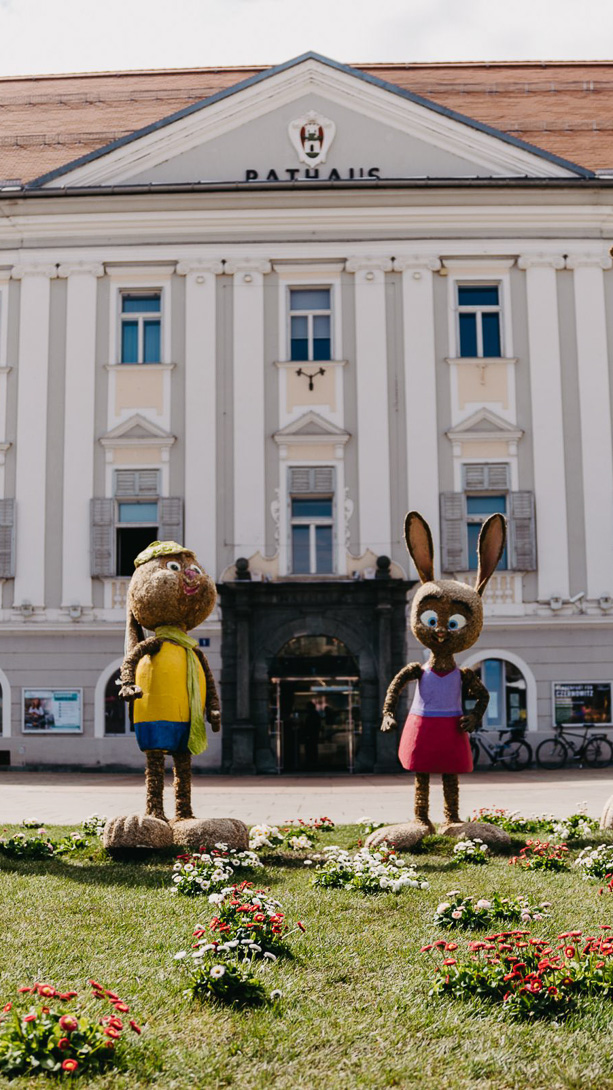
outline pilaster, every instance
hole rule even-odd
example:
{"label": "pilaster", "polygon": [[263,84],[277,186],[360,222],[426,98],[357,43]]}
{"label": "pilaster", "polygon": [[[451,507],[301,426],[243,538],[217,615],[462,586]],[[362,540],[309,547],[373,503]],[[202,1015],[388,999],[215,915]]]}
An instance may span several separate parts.
{"label": "pilaster", "polygon": [[209,574],[215,579],[217,575],[216,534],[216,496],[217,484],[216,461],[216,276],[224,271],[221,261],[181,261],[176,268],[177,274],[185,277],[185,386],[186,394],[185,417],[185,541],[193,548]]}
{"label": "pilaster", "polygon": [[90,519],[90,500],[93,494],[94,451],[95,355],[97,297],[97,279],[105,274],[103,264],[60,264],[57,275],[67,280],[66,332],[65,412],[64,450],[62,608],[80,607],[89,609],[92,605],[92,590],[89,553]]}
{"label": "pilaster", "polygon": [[27,601],[34,607],[45,608],[45,592],[47,415],[50,302],[50,280],[57,275],[55,264],[32,262],[14,266],[11,277],[21,281],[18,368],[18,394],[16,440],[16,512],[19,528],[16,538],[16,570],[14,600],[16,607]]}
{"label": "pilaster", "polygon": [[568,518],[567,514],[559,325],[556,272],[565,266],[563,255],[546,253],[518,257],[518,267],[526,272],[528,327],[532,405],[532,440],[533,446],[537,536],[538,600],[548,600],[553,597],[569,598]]}
{"label": "pilaster", "polygon": [[385,273],[392,270],[392,260],[382,257],[354,257],[346,261],[346,270],[355,275],[357,409],[358,478],[359,492],[359,553],[370,547],[375,553],[388,551],[391,539],[390,468],[388,401],[387,346],[387,324],[385,290]]}
{"label": "pilaster", "polygon": [[[402,256],[394,260],[394,269],[402,273],[403,335],[408,489],[407,508],[423,512],[431,528],[436,558],[440,557],[439,502],[439,476],[437,412],[433,273],[440,269],[441,261],[435,257],[416,254]],[[411,578],[418,578],[417,573],[411,560]]]}
{"label": "pilaster", "polygon": [[600,253],[569,255],[565,266],[573,270],[579,387],[579,404],[581,428],[585,538],[587,577],[587,597],[593,599],[610,594],[613,587],[612,553],[613,537],[613,443],[610,408],[610,387],[603,271],[612,267],[611,256]]}
{"label": "pilaster", "polygon": [[234,556],[250,556],[256,551],[265,552],[265,435],[264,412],[264,275],[272,270],[270,261],[254,259],[236,260],[225,265],[225,272],[234,275],[233,310],[233,335],[234,483]]}

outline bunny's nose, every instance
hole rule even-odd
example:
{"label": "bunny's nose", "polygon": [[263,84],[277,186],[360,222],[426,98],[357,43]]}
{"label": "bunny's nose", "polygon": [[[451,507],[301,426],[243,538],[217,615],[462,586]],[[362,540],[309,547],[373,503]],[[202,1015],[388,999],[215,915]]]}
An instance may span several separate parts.
{"label": "bunny's nose", "polygon": [[189,583],[193,583],[198,581],[199,576],[198,572],[194,569],[189,567],[184,570],[184,577],[185,581]]}

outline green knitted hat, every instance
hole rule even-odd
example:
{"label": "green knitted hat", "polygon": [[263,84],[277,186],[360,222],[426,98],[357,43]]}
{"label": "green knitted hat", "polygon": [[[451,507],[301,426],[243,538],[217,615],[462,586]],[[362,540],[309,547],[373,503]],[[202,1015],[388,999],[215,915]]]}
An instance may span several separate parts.
{"label": "green knitted hat", "polygon": [[134,561],[135,568],[151,560],[160,556],[191,552],[191,550],[184,547],[173,541],[153,541],[147,548],[137,555]]}

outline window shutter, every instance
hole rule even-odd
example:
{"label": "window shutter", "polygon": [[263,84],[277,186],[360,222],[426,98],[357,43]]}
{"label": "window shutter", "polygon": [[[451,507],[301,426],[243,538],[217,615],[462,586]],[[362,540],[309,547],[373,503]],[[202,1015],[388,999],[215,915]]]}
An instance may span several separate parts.
{"label": "window shutter", "polygon": [[159,493],[159,470],[115,470],[115,494],[117,498],[152,497],[157,497]]}
{"label": "window shutter", "polygon": [[183,500],[179,497],[166,497],[158,500],[158,517],[159,521],[158,530],[159,541],[174,541],[182,545],[183,541]]}
{"label": "window shutter", "polygon": [[463,493],[447,492],[440,495],[442,568],[444,572],[466,571],[468,567],[465,498]]}
{"label": "window shutter", "polygon": [[332,493],[334,489],[334,467],[295,467],[290,470],[290,493]]}
{"label": "window shutter", "polygon": [[115,503],[113,499],[93,498],[90,505],[90,537],[91,559],[91,577],[108,577],[116,575],[115,556]]}
{"label": "window shutter", "polygon": [[2,499],[0,503],[0,578],[14,578],[15,530],[15,499]]}
{"label": "window shutter", "polygon": [[511,570],[524,571],[536,571],[536,543],[534,494],[528,491],[518,491],[509,493],[510,507],[509,512],[510,564]]}
{"label": "window shutter", "polygon": [[487,490],[491,491],[500,490],[508,491],[509,487],[509,466],[505,463],[476,463],[463,465],[464,490],[470,492]]}

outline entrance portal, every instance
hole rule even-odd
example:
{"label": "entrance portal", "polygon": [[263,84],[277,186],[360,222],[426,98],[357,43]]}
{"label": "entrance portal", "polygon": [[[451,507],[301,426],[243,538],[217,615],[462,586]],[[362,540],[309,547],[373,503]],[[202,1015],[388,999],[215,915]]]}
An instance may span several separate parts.
{"label": "entrance portal", "polygon": [[359,672],[358,664],[343,642],[336,638],[321,635],[296,637],[283,646],[270,666],[269,729],[278,772],[354,771],[356,751],[361,730]]}

